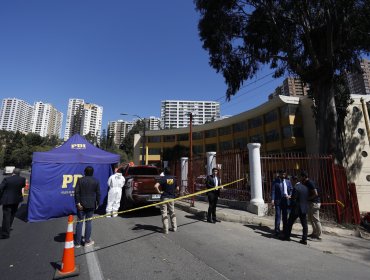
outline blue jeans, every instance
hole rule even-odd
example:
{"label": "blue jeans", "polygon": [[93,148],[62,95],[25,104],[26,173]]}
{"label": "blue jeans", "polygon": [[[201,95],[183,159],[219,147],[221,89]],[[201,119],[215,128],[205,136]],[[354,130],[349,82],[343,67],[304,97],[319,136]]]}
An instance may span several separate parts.
{"label": "blue jeans", "polygon": [[[78,209],[77,213],[78,221],[80,221],[84,219],[88,219],[92,217],[94,213],[94,210],[92,209],[86,209],[82,211],[79,211]],[[85,233],[84,235],[85,239],[85,243],[90,242],[90,240],[92,229],[92,221],[90,220],[85,222]],[[78,222],[76,226],[76,244],[77,244],[81,245],[82,239],[82,232],[83,222]]]}
{"label": "blue jeans", "polygon": [[282,199],[276,206],[275,204],[275,232],[276,234],[280,233],[280,223],[281,219],[283,223],[283,231],[287,230],[286,229],[288,218],[288,208],[287,201],[286,199]]}

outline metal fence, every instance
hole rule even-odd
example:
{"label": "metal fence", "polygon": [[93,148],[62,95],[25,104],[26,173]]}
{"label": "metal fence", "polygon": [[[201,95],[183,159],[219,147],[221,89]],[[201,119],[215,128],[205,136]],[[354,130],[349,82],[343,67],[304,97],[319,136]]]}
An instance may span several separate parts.
{"label": "metal fence", "polygon": [[[270,205],[271,199],[271,191],[272,181],[276,178],[278,170],[285,170],[288,176],[297,175],[302,170],[307,171],[310,178],[319,186],[320,192],[321,204],[320,217],[325,220],[334,221],[341,223],[359,223],[359,214],[356,191],[354,184],[347,181],[346,173],[344,168],[334,164],[334,159],[330,156],[314,155],[306,155],[295,153],[287,154],[261,155],[261,169],[262,177],[263,197],[266,203]],[[220,169],[220,174],[222,183],[229,183],[244,178],[244,180],[230,185],[221,192],[220,198],[238,201],[250,201],[249,166],[249,156],[248,151],[242,150],[236,150],[221,153],[217,153],[216,158],[217,165]],[[183,188],[185,195],[205,189],[206,167],[206,157],[194,157],[190,163],[192,178],[188,178],[187,182],[177,182],[181,185],[186,185]],[[176,176],[180,178],[181,170],[180,161],[172,163]],[[194,205],[194,197],[188,202]]]}
{"label": "metal fence", "polygon": [[334,221],[341,223],[353,223],[358,224],[357,212],[359,216],[358,205],[356,209],[357,199],[356,191],[353,183],[349,184],[347,178],[345,169],[341,166],[334,164],[334,159],[330,156],[292,154],[280,154],[276,155],[269,155],[261,156],[262,173],[263,183],[263,190],[265,202],[271,203],[271,183],[277,175],[277,170],[285,170],[288,175],[298,175],[303,169],[309,174],[309,178],[315,182],[319,188],[319,193],[321,202],[320,217],[325,220]]}

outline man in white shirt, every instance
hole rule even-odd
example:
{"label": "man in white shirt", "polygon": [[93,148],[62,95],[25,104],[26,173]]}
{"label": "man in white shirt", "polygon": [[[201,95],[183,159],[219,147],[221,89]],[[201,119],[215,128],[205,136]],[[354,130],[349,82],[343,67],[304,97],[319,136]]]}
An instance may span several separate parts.
{"label": "man in white shirt", "polygon": [[118,169],[115,174],[111,175],[108,180],[108,184],[109,188],[107,205],[106,209],[107,217],[111,217],[111,216],[115,217],[118,215],[117,213],[119,209],[122,193],[122,189],[125,183],[125,179],[123,175],[122,174],[122,169]]}

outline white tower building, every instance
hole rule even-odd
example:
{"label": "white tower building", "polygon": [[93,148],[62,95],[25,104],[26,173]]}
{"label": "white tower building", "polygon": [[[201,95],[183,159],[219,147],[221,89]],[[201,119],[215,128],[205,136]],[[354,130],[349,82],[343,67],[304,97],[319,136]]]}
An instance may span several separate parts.
{"label": "white tower building", "polygon": [[161,119],[157,117],[151,116],[148,119],[148,130],[159,130],[161,126],[160,127],[161,121]]}
{"label": "white tower building", "polygon": [[90,104],[88,103],[83,105],[82,106],[81,130],[81,135],[85,135],[89,133],[92,135],[97,137],[97,140],[99,144],[100,142],[102,123],[103,107],[99,106],[95,104]]}
{"label": "white tower building", "polygon": [[108,123],[108,135],[112,136],[113,134],[113,141],[116,146],[118,146],[122,143],[123,139],[127,136],[128,132],[132,129],[133,125],[133,122],[121,120],[116,120],[118,121],[112,121]]}
{"label": "white tower building", "polygon": [[44,103],[40,101],[39,102],[35,102],[31,125],[31,132],[38,134],[42,137],[56,135],[54,136],[61,137],[61,132],[63,117],[63,113],[59,112],[52,104]]}
{"label": "white tower building", "polygon": [[69,99],[67,115],[64,137],[65,142],[67,140],[76,133],[80,133],[81,112],[81,105],[85,104],[83,99]]}
{"label": "white tower building", "polygon": [[200,125],[209,122],[213,121],[220,118],[220,103],[213,101],[195,101],[173,100],[165,100],[161,102],[161,123],[164,129],[185,127],[189,126],[190,122],[190,117],[189,113],[192,113],[193,117],[193,125]]}
{"label": "white tower building", "polygon": [[16,132],[17,131],[24,133],[30,132],[31,126],[30,126],[32,118],[33,106],[26,102],[26,101],[15,98],[6,98],[2,100],[2,105],[0,113],[0,129],[3,130]]}

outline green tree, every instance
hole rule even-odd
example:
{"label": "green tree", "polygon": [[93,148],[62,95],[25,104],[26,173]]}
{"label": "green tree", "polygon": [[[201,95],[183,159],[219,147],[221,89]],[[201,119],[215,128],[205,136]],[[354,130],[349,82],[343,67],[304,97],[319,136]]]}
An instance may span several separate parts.
{"label": "green tree", "polygon": [[24,168],[30,166],[31,166],[32,160],[32,150],[27,146],[22,146],[24,147],[14,149],[11,154],[10,160],[12,163],[12,165],[14,165],[20,168]]}
{"label": "green tree", "polygon": [[42,145],[44,140],[44,138],[37,134],[33,133],[29,133],[23,137],[24,141],[23,145],[24,144],[31,146],[35,146]]}
{"label": "green tree", "polygon": [[102,132],[100,142],[100,147],[105,150],[107,149],[107,142],[108,142],[107,138],[107,134],[105,129],[103,129]]}
{"label": "green tree", "polygon": [[178,145],[172,146],[174,147],[164,149],[163,152],[163,160],[166,161],[175,161],[181,158],[182,157],[187,157],[189,154],[189,147],[177,144]]}
{"label": "green tree", "polygon": [[136,123],[129,132],[128,132],[126,136],[123,140],[120,146],[120,147],[126,154],[129,160],[131,160],[133,159],[134,139],[134,135],[137,134],[141,133],[143,131],[143,127],[144,123],[140,121],[141,122],[136,122]]}
{"label": "green tree", "polygon": [[53,135],[50,135],[52,136],[47,136],[43,138],[42,139],[42,145],[53,147],[53,148],[61,145],[62,143],[61,138],[60,140],[57,136]]}
{"label": "green tree", "polygon": [[98,145],[98,138],[95,134],[90,131],[91,132],[89,132],[85,135],[83,137],[92,144],[94,145]]}
{"label": "green tree", "polygon": [[10,152],[9,148],[11,145],[12,141],[14,137],[14,132],[2,130],[0,130],[0,166],[5,166],[10,160]]}
{"label": "green tree", "polygon": [[196,8],[201,15],[198,27],[203,46],[210,54],[210,65],[223,75],[228,88],[226,94],[227,99],[236,94],[245,81],[254,77],[264,64],[274,70],[274,77],[280,77],[287,73],[296,75],[304,82],[310,84],[316,112],[317,128],[321,153],[337,154],[338,132],[338,116],[336,100],[341,99],[343,104],[349,104],[348,96],[337,97],[342,93],[336,91],[335,82],[337,78],[356,66],[362,54],[369,54],[370,48],[370,0],[304,1],[289,0],[284,1],[262,0],[255,1],[239,0],[195,0]]}

